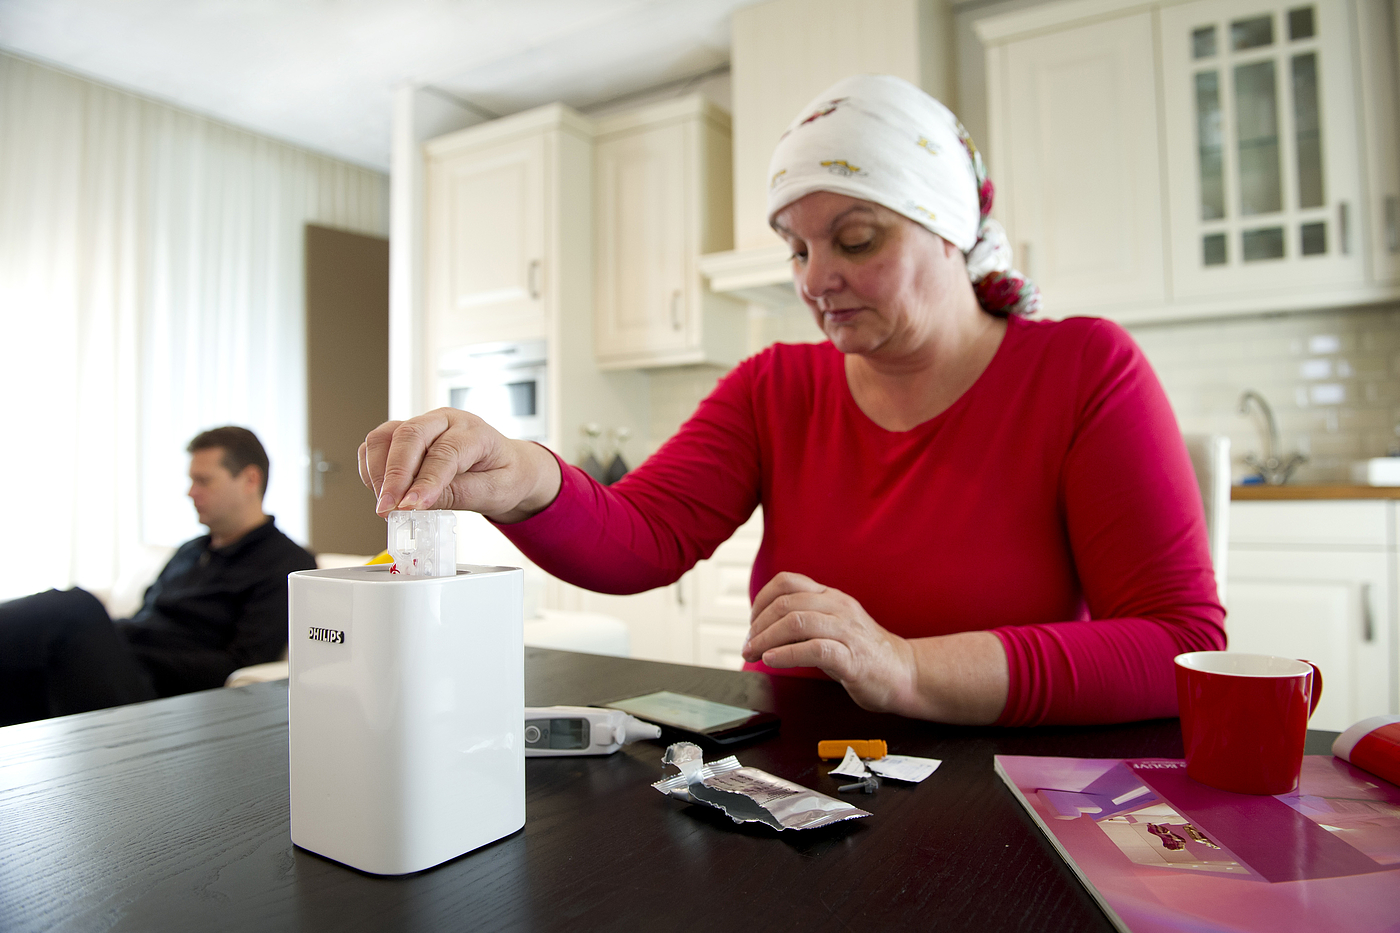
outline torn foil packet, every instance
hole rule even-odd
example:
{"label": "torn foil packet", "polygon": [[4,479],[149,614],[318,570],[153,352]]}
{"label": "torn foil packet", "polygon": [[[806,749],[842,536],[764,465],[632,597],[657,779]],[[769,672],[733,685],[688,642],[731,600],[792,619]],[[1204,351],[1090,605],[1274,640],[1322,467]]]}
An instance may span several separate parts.
{"label": "torn foil packet", "polygon": [[660,792],[689,802],[706,804],[721,810],[736,823],[760,822],[780,831],[788,829],[811,829],[872,814],[844,802],[754,768],[744,767],[732,756],[710,763],[704,763],[702,750],[691,742],[670,745],[662,761],[677,768],[680,773],[652,784]]}

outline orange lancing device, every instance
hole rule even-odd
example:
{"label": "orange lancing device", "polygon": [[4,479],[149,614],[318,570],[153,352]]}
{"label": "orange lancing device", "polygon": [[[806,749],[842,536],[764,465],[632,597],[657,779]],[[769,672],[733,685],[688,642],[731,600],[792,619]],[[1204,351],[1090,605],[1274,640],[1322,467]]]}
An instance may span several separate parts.
{"label": "orange lancing device", "polygon": [[863,759],[878,759],[884,757],[888,754],[886,740],[872,739],[866,740],[823,740],[818,742],[818,757],[824,759],[843,759],[848,747],[853,748],[857,756]]}

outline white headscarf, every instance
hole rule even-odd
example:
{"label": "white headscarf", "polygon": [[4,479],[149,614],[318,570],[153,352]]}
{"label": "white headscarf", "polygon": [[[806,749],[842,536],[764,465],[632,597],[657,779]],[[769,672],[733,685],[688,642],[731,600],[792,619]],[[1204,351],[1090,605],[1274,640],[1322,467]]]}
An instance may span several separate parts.
{"label": "white headscarf", "polygon": [[1039,307],[1039,291],[1011,268],[1011,250],[1002,227],[989,217],[993,190],[971,138],[948,108],[909,82],[890,75],[859,75],[840,80],[803,109],[781,138],[770,162],[768,213],[770,223],[779,211],[814,191],[830,191],[877,203],[910,218],[959,248],[965,254],[969,273],[982,306],[991,313],[1031,314]]}

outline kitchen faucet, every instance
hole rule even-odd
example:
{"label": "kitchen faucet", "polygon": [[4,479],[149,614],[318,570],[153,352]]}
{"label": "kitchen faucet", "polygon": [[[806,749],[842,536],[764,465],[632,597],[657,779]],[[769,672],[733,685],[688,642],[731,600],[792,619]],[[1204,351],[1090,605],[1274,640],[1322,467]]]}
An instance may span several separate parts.
{"label": "kitchen faucet", "polygon": [[1254,390],[1248,389],[1240,396],[1239,411],[1242,415],[1248,415],[1251,400],[1257,405],[1264,419],[1266,430],[1262,438],[1265,445],[1265,453],[1262,459],[1252,453],[1246,454],[1243,460],[1247,465],[1255,469],[1266,485],[1284,485],[1297,467],[1306,462],[1308,458],[1300,453],[1293,453],[1285,461],[1278,458],[1279,439],[1276,421],[1271,408],[1262,395]]}

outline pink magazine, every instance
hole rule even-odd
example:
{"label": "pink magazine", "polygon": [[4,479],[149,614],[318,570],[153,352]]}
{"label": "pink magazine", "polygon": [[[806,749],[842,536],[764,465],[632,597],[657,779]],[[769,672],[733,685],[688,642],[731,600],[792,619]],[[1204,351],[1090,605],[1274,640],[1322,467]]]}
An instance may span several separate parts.
{"label": "pink magazine", "polygon": [[998,755],[996,770],[1120,930],[1141,933],[1156,931],[1400,931],[1400,789],[1333,756],[1306,756],[1297,792],[1272,798],[1215,791],[1187,777],[1184,761],[1159,759],[1084,759]]}

